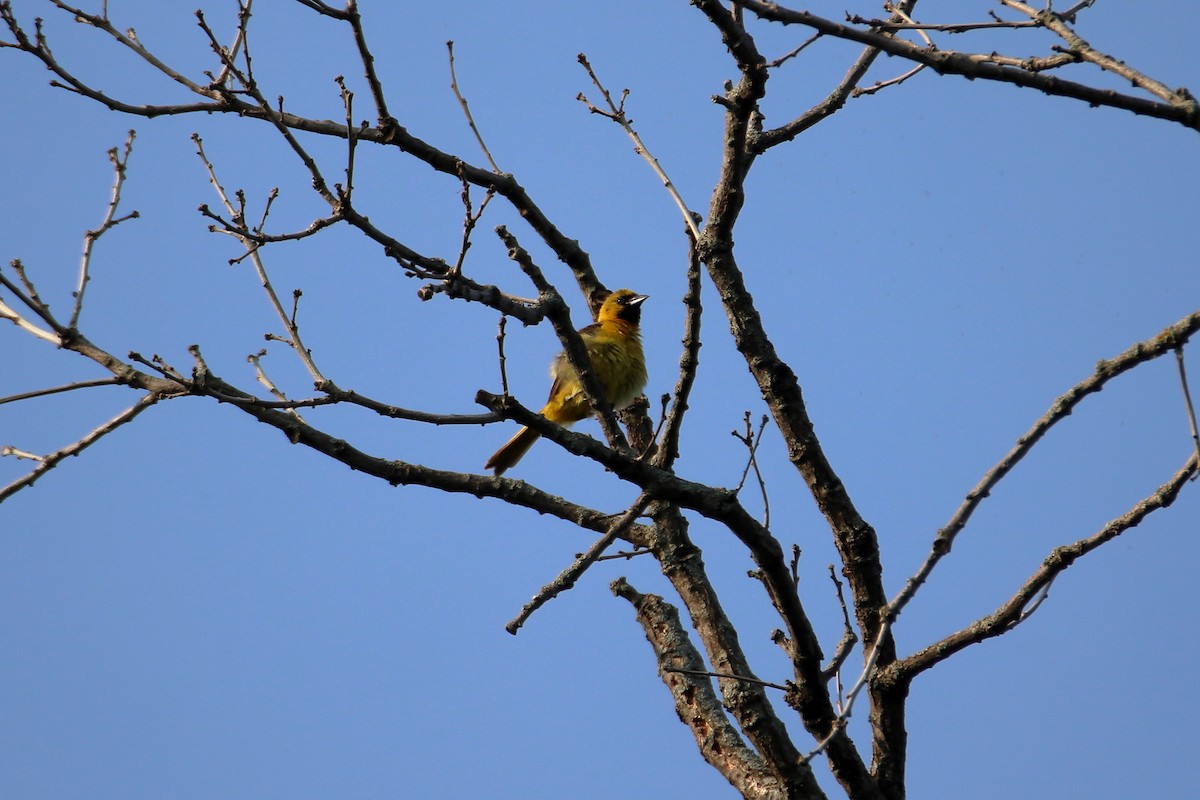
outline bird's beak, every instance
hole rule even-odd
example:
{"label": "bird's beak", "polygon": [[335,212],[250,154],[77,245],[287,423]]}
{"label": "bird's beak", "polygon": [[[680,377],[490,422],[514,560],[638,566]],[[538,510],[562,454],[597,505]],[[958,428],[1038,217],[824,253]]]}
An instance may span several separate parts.
{"label": "bird's beak", "polygon": [[629,300],[629,305],[636,306],[641,304],[650,297],[648,295],[637,295]]}

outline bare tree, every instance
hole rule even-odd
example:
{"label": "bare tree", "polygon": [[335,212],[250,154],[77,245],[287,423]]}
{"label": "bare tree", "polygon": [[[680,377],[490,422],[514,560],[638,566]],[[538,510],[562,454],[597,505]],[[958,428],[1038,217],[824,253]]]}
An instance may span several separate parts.
{"label": "bare tree", "polygon": [[[74,68],[22,2],[0,1],[9,50],[42,63],[61,89],[130,117],[190,116],[206,125],[266,126],[300,162],[323,211],[297,227],[275,225],[276,193],[258,198],[232,190],[199,134],[192,142],[217,200],[199,209],[211,231],[236,239],[272,307],[280,332],[267,337],[291,350],[312,385],[301,392],[272,378],[257,352],[250,358],[259,387],[236,385],[194,345],[186,366],[167,355],[120,354],[89,339],[85,313],[93,254],[106,234],[136,217],[121,202],[135,134],[110,152],[115,182],[102,223],[87,232],[69,310],[56,312],[37,287],[37,273],[16,259],[0,272],[0,316],[16,325],[7,335],[32,337],[96,363],[108,376],[10,393],[0,403],[34,403],[51,395],[119,385],[136,398],[119,413],[52,452],[32,452],[16,441],[4,443],[4,455],[30,461],[29,470],[0,490],[0,503],[158,404],[189,397],[213,400],[284,433],[289,440],[391,485],[420,485],[454,495],[491,498],[569,522],[600,537],[510,621],[514,634],[543,604],[568,589],[617,542],[656,562],[676,594],[670,599],[640,591],[623,578],[612,582],[612,593],[629,602],[657,658],[659,676],[704,758],[746,798],[817,798],[836,790],[851,798],[903,798],[906,790],[906,701],[915,678],[982,641],[1013,631],[1038,609],[1058,575],[1171,503],[1198,470],[1197,450],[1156,478],[1158,487],[1098,530],[1055,547],[992,612],[961,629],[902,654],[893,635],[902,613],[948,554],[982,502],[1055,426],[1117,377],[1163,356],[1176,359],[1185,396],[1184,348],[1200,326],[1200,311],[1164,323],[1160,333],[1100,359],[1092,376],[1063,388],[931,537],[924,562],[889,595],[879,541],[818,438],[795,368],[784,360],[750,292],[734,238],[757,162],[836,114],[851,97],[891,91],[922,71],[1030,89],[1067,102],[1109,107],[1200,132],[1197,99],[1092,46],[1075,29],[1094,2],[1041,8],[1016,0],[971,4],[979,18],[918,22],[916,0],[888,4],[885,17],[836,19],[767,2],[693,0],[694,11],[721,38],[733,77],[714,100],[724,117],[718,173],[705,210],[691,208],[631,119],[625,98],[582,53],[578,59],[589,88],[578,99],[632,142],[678,208],[685,325],[673,389],[618,415],[604,402],[566,301],[576,290],[594,311],[611,286],[581,245],[502,163],[457,82],[451,85],[482,156],[474,158],[425,140],[394,104],[375,65],[372,34],[354,0],[340,7],[317,0],[295,1],[344,31],[357,53],[366,99],[339,76],[342,117],[333,121],[299,113],[258,76],[251,0],[241,0],[231,38],[199,11],[195,19],[212,52],[207,71],[175,66],[172,54],[144,46],[126,20],[57,0],[43,4],[96,30],[173,84],[181,99],[157,103],[107,87],[102,74]],[[268,273],[266,254],[286,243],[311,243],[337,230],[352,230],[419,287],[419,299],[503,314],[498,341],[502,392],[478,391],[479,413],[448,413],[420,406],[422,397],[377,398],[346,388],[301,330],[301,292],[280,292]],[[571,455],[602,465],[606,480],[632,489],[637,499],[615,512],[559,496],[517,478],[452,471],[393,457],[371,439],[345,440],[325,421],[336,407],[434,427],[520,422]],[[734,488],[702,483],[676,470],[692,391],[700,364],[702,284],[714,286],[737,350],[763,398],[765,414],[748,414],[737,436],[747,452],[740,483]],[[426,165],[461,193],[457,250],[434,251],[388,228],[359,198],[364,158],[377,151]],[[549,322],[592,399],[606,441],[547,422],[507,391],[504,318],[530,325]],[[778,616],[773,640],[786,656],[792,673],[777,682],[759,678],[688,530],[695,519],[718,527],[739,543],[754,564],[753,576]],[[771,529],[770,509],[791,501],[768,495],[759,449],[768,420],[776,427],[791,468],[823,516],[841,562],[829,588],[799,587],[799,553]],[[818,39],[851,43],[859,49],[823,100],[770,126],[762,113],[771,78],[795,66]],[[502,205],[521,226],[499,225],[494,231],[528,288],[495,285],[467,260],[489,214]],[[804,594],[835,590],[844,616],[843,634],[832,653],[821,645]],[[538,261],[534,246],[567,266],[574,288]],[[1018,56],[1019,49],[1049,36],[1054,43],[1040,56]],[[868,720],[870,742],[853,741],[851,717]],[[824,761],[838,786],[820,786],[812,761]],[[771,54],[760,42],[783,36],[794,45]],[[978,47],[946,49],[952,38]],[[788,728],[794,717],[807,735]],[[454,77],[453,44],[446,56]]]}

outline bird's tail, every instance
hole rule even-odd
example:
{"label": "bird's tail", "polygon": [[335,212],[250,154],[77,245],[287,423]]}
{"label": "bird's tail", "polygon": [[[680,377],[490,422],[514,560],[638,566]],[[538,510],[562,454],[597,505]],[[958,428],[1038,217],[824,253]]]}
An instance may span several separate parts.
{"label": "bird's tail", "polygon": [[515,435],[490,457],[483,468],[494,470],[494,475],[499,476],[512,467],[521,459],[541,435],[537,432],[523,426],[520,431]]}

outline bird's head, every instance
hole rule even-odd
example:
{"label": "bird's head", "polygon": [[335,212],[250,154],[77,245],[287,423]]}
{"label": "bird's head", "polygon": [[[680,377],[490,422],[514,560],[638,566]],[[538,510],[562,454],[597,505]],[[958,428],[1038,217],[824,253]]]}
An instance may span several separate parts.
{"label": "bird's head", "polygon": [[638,294],[629,289],[619,289],[608,296],[600,307],[597,318],[600,323],[608,321],[620,320],[635,325],[639,323],[641,314],[641,305],[649,296]]}

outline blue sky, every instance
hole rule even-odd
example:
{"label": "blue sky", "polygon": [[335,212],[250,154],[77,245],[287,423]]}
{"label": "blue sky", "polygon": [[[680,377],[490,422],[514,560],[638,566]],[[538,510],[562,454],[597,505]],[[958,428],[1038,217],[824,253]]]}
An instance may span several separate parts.
{"label": "blue sky", "polygon": [[[632,611],[607,588],[621,574],[643,592],[670,593],[648,559],[598,564],[572,591],[541,609],[515,639],[502,626],[593,539],[567,525],[495,503],[384,485],[301,448],[228,406],[184,398],[159,405],[0,507],[0,795],[17,798],[407,797],[468,798],[734,797],[678,722]],[[799,375],[823,447],[882,543],[888,591],[897,592],[966,493],[1059,395],[1109,358],[1198,308],[1194,232],[1200,171],[1195,133],[1159,120],[927,72],[846,109],[757,164],[737,236],[739,259],[777,347]],[[622,133],[573,99],[593,90],[574,58],[582,51],[613,89],[628,88],[634,123],[692,207],[704,211],[720,159],[721,110],[708,100],[735,71],[714,33],[688,3],[445,3],[417,8],[363,0],[364,17],[394,115],[416,136],[482,162],[450,88],[444,42],[454,39],[459,82],[496,159],[589,254],[606,284],[645,291],[650,398],[671,390],[682,332],[685,248],[678,212]],[[1199,704],[1185,668],[1198,654],[1193,590],[1200,504],[1190,483],[1175,505],[1069,569],[1033,618],[1012,634],[972,648],[916,680],[908,709],[910,797],[1179,797]],[[266,125],[221,117],[127,119],[48,85],[48,74],[29,58],[1,49],[2,259],[21,258],[52,307],[68,309],[84,231],[102,219],[112,177],[104,152],[138,130],[123,205],[142,214],[101,239],[80,329],[119,356],[133,349],[190,370],[187,346],[198,342],[216,375],[251,390],[255,375],[246,360],[279,325],[234,241],[208,232],[196,206],[219,204],[188,137],[199,131],[227,189],[243,188],[255,208],[276,185],[275,230],[299,229],[324,212],[300,164]],[[1188,458],[1190,443],[1174,359],[1160,359],[1112,383],[1058,427],[996,490],[897,625],[899,650],[907,654],[992,611],[1058,546],[1090,534],[1152,491]],[[427,303],[378,249],[339,229],[264,253],[280,292],[302,288],[301,329],[320,366],[340,385],[400,406],[471,414],[477,389],[499,390],[494,311],[439,298]],[[299,114],[340,120],[337,73],[358,92],[356,116],[372,117],[348,32],[293,3],[259,2],[251,29],[259,81]],[[764,410],[709,290],[701,365],[678,468],[686,478],[734,486],[746,456],[728,432]],[[459,186],[392,152],[359,152],[357,207],[416,249],[453,258],[460,234]],[[1107,0],[1080,17],[1079,32],[1095,45],[1172,86],[1200,87],[1200,63],[1175,3]],[[825,566],[836,558],[826,528],[769,426],[763,444],[775,536],[802,547],[802,596],[830,653],[841,631]],[[337,408],[307,417],[373,454],[475,472],[513,426],[429,428]],[[761,678],[783,682],[790,673],[769,635],[777,623],[742,551],[726,532],[698,522],[692,530]],[[174,86],[44,3],[16,0],[23,22],[42,15],[58,57],[112,93],[136,102],[181,100]],[[134,401],[130,391],[98,389],[0,406],[0,443],[44,453],[69,444]],[[192,75],[211,66],[189,4],[109,1],[110,16]],[[0,396],[102,375],[97,366],[0,326]],[[823,41],[771,80],[767,124],[778,124],[823,98],[857,50]],[[613,512],[636,493],[542,442],[512,476]],[[571,280],[513,213],[494,202],[466,264],[475,280],[534,295],[489,230],[506,223],[562,289]],[[541,402],[556,341],[550,328],[507,327],[510,388],[529,406]],[[309,381],[291,353],[273,344],[263,366],[292,397],[309,393]],[[991,4],[921,3],[923,19],[982,19]],[[333,180],[341,180],[343,145],[305,138]],[[787,51],[806,35],[797,29],[762,36],[770,57]],[[230,3],[203,3],[216,30],[232,32]],[[0,486],[30,466],[0,458]],[[888,79],[906,67],[881,58],[870,78]],[[1049,40],[1032,36],[1010,50],[1042,54]],[[847,5],[816,2],[808,8],[839,19]]]}

